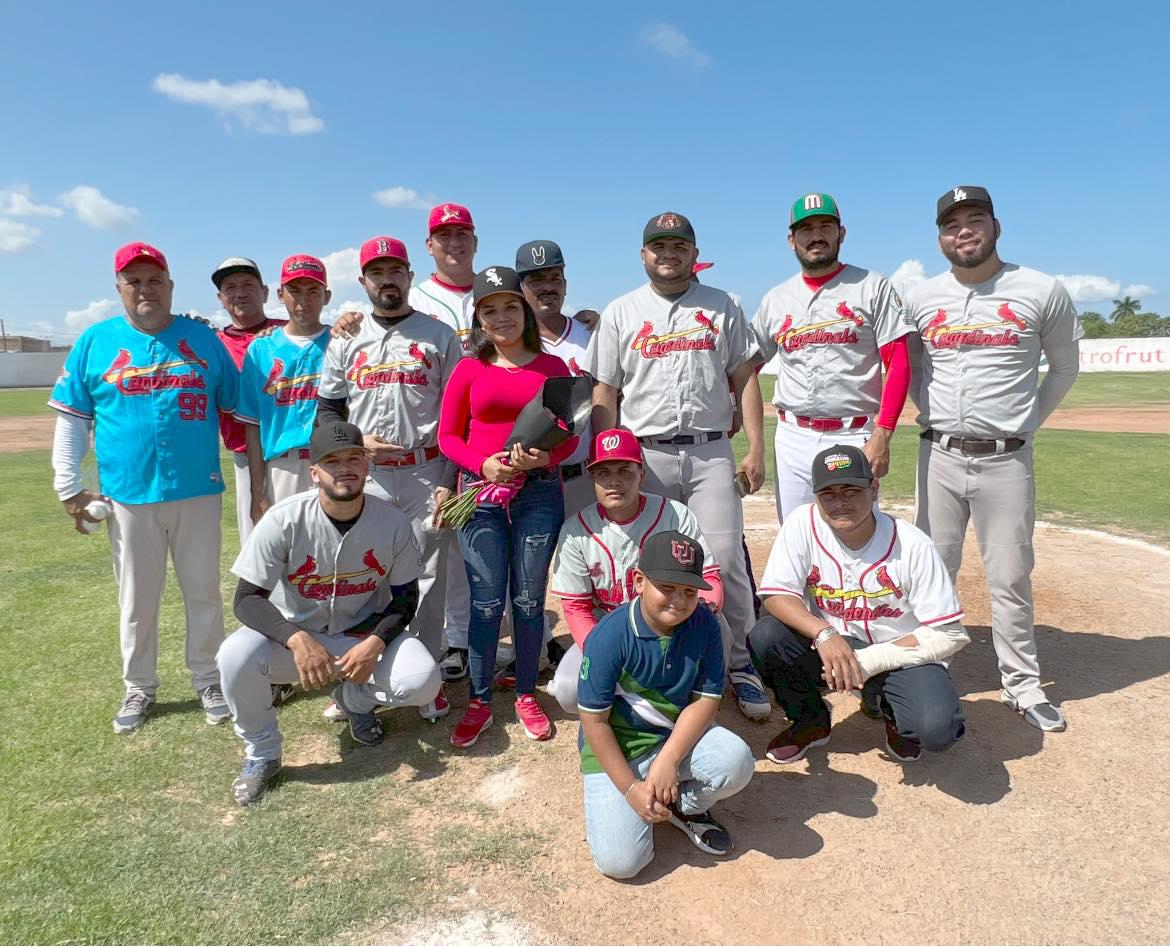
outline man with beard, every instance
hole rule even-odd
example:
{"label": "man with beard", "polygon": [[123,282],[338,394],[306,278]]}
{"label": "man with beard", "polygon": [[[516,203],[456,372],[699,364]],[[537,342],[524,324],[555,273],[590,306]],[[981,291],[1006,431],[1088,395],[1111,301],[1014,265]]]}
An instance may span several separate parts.
{"label": "man with beard", "polygon": [[737,470],[728,434],[733,420],[732,387],[741,407],[748,451],[740,469],[753,493],[764,479],[762,403],[754,368],[759,351],[740,306],[724,292],[692,279],[698,256],[694,228],[683,215],[667,211],[650,219],[644,228],[641,258],[650,282],[607,305],[591,341],[589,372],[596,380],[592,421],[594,431],[617,427],[618,399],[622,395],[621,422],[642,442],[647,492],[682,501],[693,513],[723,573],[724,613],[731,631],[729,674],[741,712],[753,719],[765,718],[772,708],[746,648],[746,637],[755,619],[742,542],[744,513],[735,485]]}
{"label": "man with beard", "polygon": [[[967,523],[973,519],[991,599],[992,630],[1003,686],[1001,701],[1043,731],[1063,731],[1067,726],[1063,713],[1049,702],[1041,686],[1035,639],[1031,581],[1035,503],[1032,445],[1034,433],[1065,396],[1077,378],[1082,328],[1068,293],[1055,277],[1000,260],[996,246],[1001,231],[989,193],[982,187],[960,185],[938,199],[936,219],[940,248],[952,269],[915,287],[906,312],[922,339],[914,354],[922,360],[913,391],[922,430],[916,484],[916,524],[931,536],[953,578],[959,569]],[[1048,371],[1042,383],[1037,383],[1041,356],[1047,357]]]}
{"label": "man with beard", "polygon": [[824,448],[838,443],[862,447],[879,480],[889,467],[889,442],[906,398],[910,377],[907,337],[914,331],[905,320],[901,299],[883,275],[838,261],[846,233],[836,201],[829,194],[811,193],[796,199],[791,210],[788,240],[802,270],[765,294],[752,323],[765,362],[778,355],[773,402],[778,412],[775,443],[777,517],[783,522],[797,507],[812,501],[811,460]]}
{"label": "man with beard", "polygon": [[[216,332],[238,369],[242,370],[245,355],[250,344],[270,327],[283,326],[285,321],[268,319],[264,311],[269,292],[255,261],[240,257],[229,257],[219,264],[211,276],[220,304],[231,318],[231,324]],[[245,425],[232,415],[224,413],[220,417],[220,430],[224,445],[231,453],[235,471],[236,511],[241,544],[253,528],[251,487],[248,463]]]}
{"label": "man with beard", "polygon": [[[446,543],[440,527],[439,505],[449,496],[455,472],[436,446],[442,392],[462,354],[456,333],[444,323],[412,309],[407,299],[412,275],[405,245],[395,237],[379,236],[366,241],[360,250],[361,282],[373,307],[373,317],[363,319],[353,338],[333,337],[327,350],[318,393],[318,413],[323,422],[347,417],[364,431],[364,445],[371,453],[371,493],[388,499],[411,519],[422,554],[422,570],[419,580],[419,607],[410,627],[437,659],[440,655],[446,568]],[[440,689],[434,703],[422,709],[423,716],[435,721],[448,713],[448,702]]]}
{"label": "man with beard", "polygon": [[361,431],[351,424],[327,420],[315,429],[310,441],[310,473],[317,490],[298,493],[274,505],[258,524],[232,568],[239,579],[233,610],[243,626],[224,641],[217,658],[236,732],[246,745],[245,765],[231,788],[238,805],[247,806],[259,799],[280,769],[282,740],[269,686],[299,681],[307,691],[338,681],[333,698],[347,713],[352,740],[364,746],[381,744],[384,730],[374,711],[377,707],[420,706],[432,700],[440,686],[440,674],[433,657],[416,637],[404,632],[418,605],[419,549],[409,520],[389,503],[363,493],[369,465]]}

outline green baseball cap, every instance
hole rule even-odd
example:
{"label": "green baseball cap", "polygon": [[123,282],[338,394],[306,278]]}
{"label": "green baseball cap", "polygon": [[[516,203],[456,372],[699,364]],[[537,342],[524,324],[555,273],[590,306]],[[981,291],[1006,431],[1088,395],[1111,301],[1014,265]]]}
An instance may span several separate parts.
{"label": "green baseball cap", "polygon": [[805,219],[816,216],[828,216],[840,221],[840,213],[835,199],[827,193],[809,193],[797,199],[792,206],[790,220],[790,229]]}

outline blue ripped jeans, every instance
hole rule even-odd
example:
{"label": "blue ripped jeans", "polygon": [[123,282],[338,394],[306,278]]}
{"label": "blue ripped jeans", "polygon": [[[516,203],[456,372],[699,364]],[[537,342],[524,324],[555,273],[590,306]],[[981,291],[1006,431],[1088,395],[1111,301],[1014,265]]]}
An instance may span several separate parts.
{"label": "blue ripped jeans", "polygon": [[495,504],[481,503],[458,535],[470,586],[470,619],[468,633],[471,696],[486,702],[490,700],[501,621],[510,584],[518,695],[534,694],[544,627],[545,591],[549,569],[564,516],[560,471],[529,471],[527,482],[510,504],[510,514]]}

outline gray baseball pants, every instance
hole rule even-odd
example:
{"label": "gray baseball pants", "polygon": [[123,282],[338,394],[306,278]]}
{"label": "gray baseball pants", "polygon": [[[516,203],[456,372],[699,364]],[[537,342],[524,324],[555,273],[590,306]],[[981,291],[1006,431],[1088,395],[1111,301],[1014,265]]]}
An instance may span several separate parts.
{"label": "gray baseball pants", "polygon": [[991,599],[993,641],[1001,673],[1003,689],[1024,709],[1048,701],[1040,682],[1035,636],[1031,577],[1034,561],[1032,540],[1035,516],[1035,496],[1031,442],[1011,453],[969,456],[922,438],[917,469],[915,523],[931,537],[953,581],[960,568],[964,538],[969,520],[973,522]]}

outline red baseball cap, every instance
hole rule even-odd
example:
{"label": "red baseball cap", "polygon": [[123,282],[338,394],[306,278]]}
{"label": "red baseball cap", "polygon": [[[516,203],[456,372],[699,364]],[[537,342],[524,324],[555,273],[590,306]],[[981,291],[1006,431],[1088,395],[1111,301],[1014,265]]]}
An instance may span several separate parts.
{"label": "red baseball cap", "polygon": [[462,226],[474,230],[474,222],[470,211],[462,205],[451,203],[445,203],[435,207],[430,211],[428,225],[428,235],[441,227],[448,226]]}
{"label": "red baseball cap", "polygon": [[600,432],[594,439],[591,452],[591,459],[587,465],[587,469],[601,463],[615,461],[625,461],[635,463],[641,466],[643,462],[641,448],[637,438],[629,429],[616,428]]}
{"label": "red baseball cap", "polygon": [[143,261],[149,262],[158,266],[163,270],[169,272],[168,264],[163,253],[153,246],[140,242],[135,242],[126,245],[117,250],[114,257],[115,273],[119,273],[133,263]]}
{"label": "red baseball cap", "polygon": [[318,258],[304,254],[297,254],[289,257],[282,263],[280,282],[282,286],[294,280],[303,278],[314,280],[327,287],[327,276],[325,266]]}
{"label": "red baseball cap", "polygon": [[398,259],[409,266],[408,252],[405,244],[399,239],[388,236],[376,236],[366,241],[362,246],[360,252],[360,268],[364,271],[365,267],[372,261],[385,258]]}

